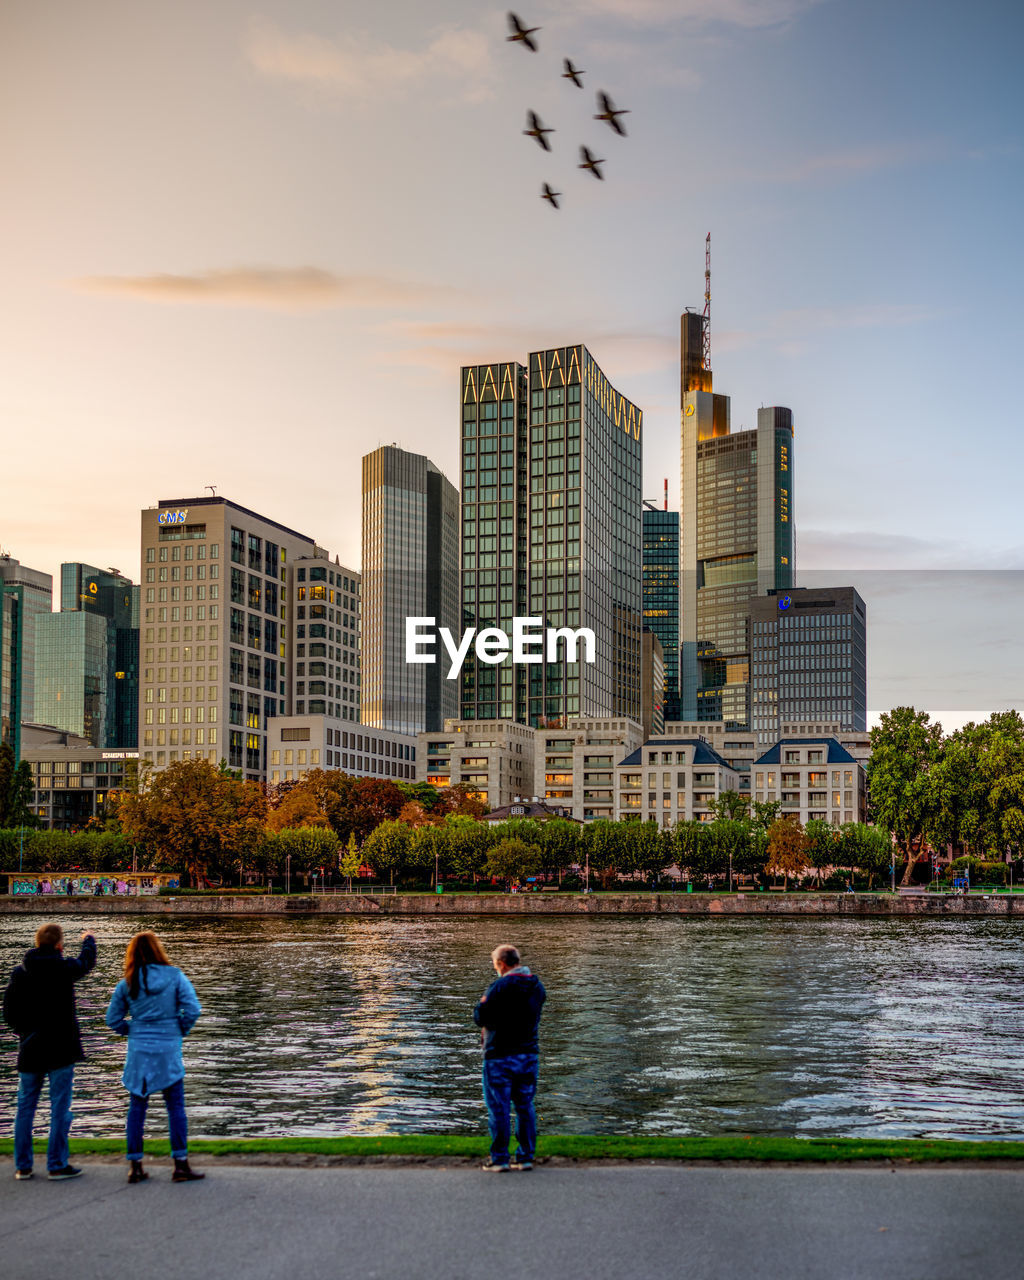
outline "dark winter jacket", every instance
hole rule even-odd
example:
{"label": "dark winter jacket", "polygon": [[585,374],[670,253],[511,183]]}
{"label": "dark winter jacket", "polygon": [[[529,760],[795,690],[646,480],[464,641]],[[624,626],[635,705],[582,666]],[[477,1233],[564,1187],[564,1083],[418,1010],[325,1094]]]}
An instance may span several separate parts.
{"label": "dark winter jacket", "polygon": [[13,972],[4,994],[3,1007],[4,1021],[14,1029],[20,1041],[17,1065],[18,1072],[42,1073],[56,1070],[82,1060],[84,1055],[76,1013],[74,984],[94,967],[97,953],[95,940],[90,936],[84,939],[78,958],[65,957],[61,951],[49,946],[35,948],[27,952],[22,962]]}
{"label": "dark winter jacket", "polygon": [[488,989],[484,997],[475,1007],[473,1017],[476,1024],[484,1029],[484,1058],[490,1059],[523,1054],[535,1054],[539,1052],[538,1027],[546,992],[542,982],[523,965],[499,978]]}

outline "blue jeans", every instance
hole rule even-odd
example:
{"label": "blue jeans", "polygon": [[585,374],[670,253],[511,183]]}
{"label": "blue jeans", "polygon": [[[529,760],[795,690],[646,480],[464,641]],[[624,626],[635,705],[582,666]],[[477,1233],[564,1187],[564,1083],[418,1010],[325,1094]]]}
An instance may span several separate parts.
{"label": "blue jeans", "polygon": [[38,1073],[20,1072],[15,1129],[15,1163],[18,1170],[31,1170],[33,1166],[32,1127],[44,1080],[48,1079],[50,1100],[50,1125],[47,1155],[47,1169],[53,1171],[64,1168],[69,1162],[68,1135],[73,1116],[70,1110],[74,1071],[74,1063],[52,1071]]}
{"label": "blue jeans", "polygon": [[520,1054],[499,1058],[485,1059],[483,1065],[483,1093],[487,1109],[491,1139],[490,1156],[493,1164],[508,1164],[511,1129],[511,1105],[515,1106],[516,1116],[517,1160],[533,1162],[536,1144],[536,1119],[534,1100],[537,1087],[539,1057],[535,1054]]}
{"label": "blue jeans", "polygon": [[[171,1150],[172,1157],[184,1160],[187,1156],[187,1119],[185,1110],[184,1079],[182,1078],[162,1091],[168,1115]],[[143,1160],[143,1130],[148,1104],[148,1097],[131,1093],[126,1125],[127,1160]]]}

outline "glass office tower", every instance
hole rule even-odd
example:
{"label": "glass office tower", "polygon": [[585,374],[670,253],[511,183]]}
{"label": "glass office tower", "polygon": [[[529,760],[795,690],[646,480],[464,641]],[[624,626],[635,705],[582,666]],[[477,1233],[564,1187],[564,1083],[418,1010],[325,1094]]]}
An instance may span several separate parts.
{"label": "glass office tower", "polygon": [[625,716],[639,723],[642,610],[641,488],[642,412],[613,387],[585,347],[578,345],[531,353],[526,369],[515,363],[465,367],[461,370],[463,519],[462,606],[464,626],[506,625],[514,616],[537,618],[544,628],[591,628],[596,638],[595,663],[569,663],[563,646],[556,661],[525,665],[466,663],[462,691],[462,719],[512,718],[536,727],[558,727],[570,717]]}
{"label": "glass office tower", "polygon": [[94,745],[115,748],[135,748],[138,744],[139,588],[117,570],[104,570],[79,562],[68,562],[61,566],[61,613],[49,615],[38,622],[38,649],[35,676],[36,720],[88,738]]}
{"label": "glass office tower", "polygon": [[642,514],[643,527],[643,626],[658,637],[663,652],[664,666],[663,717],[665,722],[677,722],[681,719],[679,691],[679,513],[656,508],[654,504],[645,502]]}
{"label": "glass office tower", "polygon": [[406,617],[435,617],[435,627],[447,627],[457,637],[461,632],[458,603],[459,496],[457,490],[428,458],[391,445],[377,449],[362,459],[362,724],[407,734],[440,729],[445,718],[457,718],[459,680],[447,680],[448,664],[438,641],[439,660],[431,665],[405,662]]}
{"label": "glass office tower", "polygon": [[16,757],[20,756],[20,724],[35,720],[34,683],[36,624],[39,617],[50,613],[52,605],[52,576],[29,568],[12,557],[0,553],[0,739],[13,747]]}
{"label": "glass office tower", "polygon": [[680,545],[681,720],[686,721],[722,721],[730,728],[748,728],[751,716],[751,666],[750,600],[771,590],[791,587],[794,567],[793,504],[793,431],[791,410],[780,407],[760,408],[755,429],[731,432],[729,397],[713,392],[711,370],[700,363],[703,317],[689,311],[682,318],[681,368],[682,372]]}

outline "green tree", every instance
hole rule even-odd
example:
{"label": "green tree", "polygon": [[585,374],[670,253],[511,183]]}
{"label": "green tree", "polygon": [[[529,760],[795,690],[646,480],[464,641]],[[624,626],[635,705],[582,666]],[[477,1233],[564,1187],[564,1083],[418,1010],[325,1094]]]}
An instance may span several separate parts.
{"label": "green tree", "polygon": [[893,859],[893,847],[891,839],[887,833],[876,827],[860,823],[848,823],[840,827],[836,864],[853,871],[855,867],[868,876],[869,887],[873,882],[875,875],[886,872]]}
{"label": "green tree", "polygon": [[560,879],[562,873],[578,863],[580,855],[581,824],[565,818],[555,818],[539,825],[539,841],[544,852],[544,872],[551,874],[558,874]]}
{"label": "green tree", "polygon": [[867,767],[871,807],[877,824],[891,834],[905,865],[902,883],[909,884],[915,862],[926,852],[927,831],[932,828],[941,802],[934,771],[940,756],[942,741],[941,724],[931,722],[928,713],[909,707],[898,707],[881,715],[880,723],[871,732],[872,755]]}
{"label": "green tree", "polygon": [[820,888],[824,870],[837,865],[848,865],[841,862],[841,839],[839,829],[821,819],[810,819],[805,828],[807,861],[817,872],[817,881]]}
{"label": "green tree", "polygon": [[472,816],[450,813],[444,824],[450,840],[449,852],[451,872],[460,879],[473,879],[482,874],[488,849],[496,842],[491,829]]}
{"label": "green tree", "polygon": [[543,852],[540,846],[516,837],[506,837],[488,851],[485,867],[486,872],[490,875],[504,880],[506,883],[539,873],[543,864]]}
{"label": "green tree", "polygon": [[745,820],[749,815],[749,797],[734,790],[728,790],[721,793],[717,799],[709,806],[715,820],[734,821]]}
{"label": "green tree", "polygon": [[638,874],[646,880],[658,877],[675,859],[675,846],[671,831],[661,828],[656,821],[634,822],[622,824],[623,862],[622,871]]}
{"label": "green tree", "polygon": [[763,831],[767,832],[780,815],[781,811],[781,803],[777,801],[764,802],[754,801],[752,808],[752,822]]}
{"label": "green tree", "polygon": [[0,828],[28,826],[34,827],[38,824],[30,809],[33,787],[31,768],[27,761],[16,762],[13,749],[9,743],[4,742],[0,744]]}
{"label": "green tree", "polygon": [[396,875],[400,875],[410,866],[412,847],[412,830],[404,823],[394,820],[385,820],[377,825],[364,840],[362,847],[363,858],[374,870],[377,875],[388,874],[393,885]]}

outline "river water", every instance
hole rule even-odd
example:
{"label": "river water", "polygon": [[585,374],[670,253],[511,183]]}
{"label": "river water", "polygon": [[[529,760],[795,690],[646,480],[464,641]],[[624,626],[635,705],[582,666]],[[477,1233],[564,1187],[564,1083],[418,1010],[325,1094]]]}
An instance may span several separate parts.
{"label": "river water", "polygon": [[[479,1037],[469,1014],[490,979],[489,952],[496,943],[513,940],[549,989],[542,1028],[540,1123],[547,1131],[628,1134],[762,1134],[1024,1138],[1024,950],[1020,925],[1010,921],[809,919],[543,918],[515,920],[386,918],[190,919],[61,916],[69,941],[88,926],[100,941],[99,969],[77,987],[88,1061],[76,1072],[75,1135],[120,1135],[126,1098],[120,1083],[124,1044],[104,1027],[103,1014],[132,931],[153,926],[196,987],[205,1010],[185,1049],[191,1132],[195,1137],[456,1132],[482,1128]],[[9,974],[43,918],[0,916],[0,966]],[[13,1051],[0,1066],[0,1127],[8,1132],[16,1083]],[[154,1112],[153,1133],[166,1131]]]}

